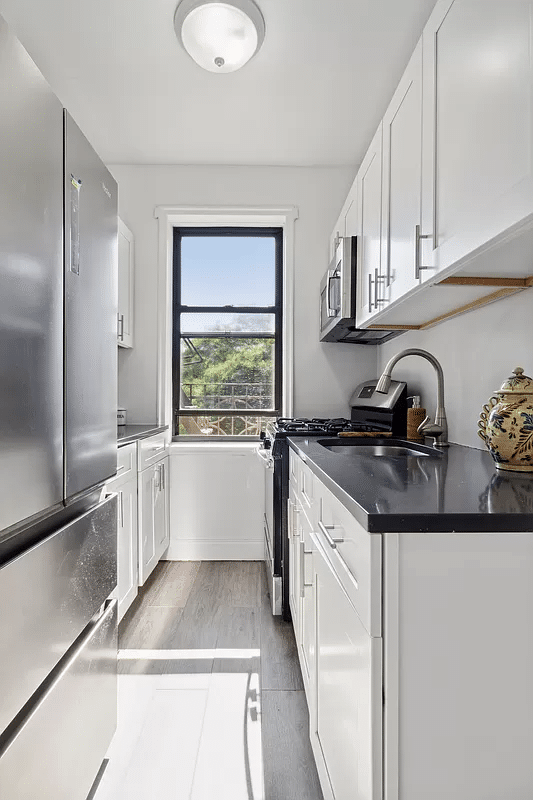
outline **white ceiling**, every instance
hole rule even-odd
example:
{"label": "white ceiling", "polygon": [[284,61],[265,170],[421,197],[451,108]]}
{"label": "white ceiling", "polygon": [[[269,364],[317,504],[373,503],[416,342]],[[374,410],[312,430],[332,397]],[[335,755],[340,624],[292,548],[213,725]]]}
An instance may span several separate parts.
{"label": "white ceiling", "polygon": [[106,163],[171,164],[358,165],[436,0],[258,0],[266,21],[266,37],[260,53],[239,72],[220,75],[208,73],[193,63],[178,43],[172,24],[177,0],[0,0],[0,10]]}

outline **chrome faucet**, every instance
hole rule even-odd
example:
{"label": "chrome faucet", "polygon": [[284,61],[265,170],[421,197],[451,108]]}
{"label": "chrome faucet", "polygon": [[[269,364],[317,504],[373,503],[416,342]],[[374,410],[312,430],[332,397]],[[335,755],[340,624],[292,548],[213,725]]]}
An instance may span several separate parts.
{"label": "chrome faucet", "polygon": [[435,447],[448,447],[448,428],[444,404],[444,379],[442,367],[436,358],[430,353],[424,350],[416,348],[411,348],[400,352],[389,360],[376,386],[376,391],[384,394],[388,393],[391,382],[391,374],[394,367],[399,360],[407,356],[416,355],[423,357],[431,363],[435,369],[437,376],[437,404],[434,424],[430,422],[428,415],[417,429],[421,435],[433,437]]}

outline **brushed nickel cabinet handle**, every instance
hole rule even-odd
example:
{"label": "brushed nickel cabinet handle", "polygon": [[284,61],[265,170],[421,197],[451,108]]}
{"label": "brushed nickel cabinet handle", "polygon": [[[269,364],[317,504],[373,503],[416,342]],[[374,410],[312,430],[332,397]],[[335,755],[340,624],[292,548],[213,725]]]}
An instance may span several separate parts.
{"label": "brushed nickel cabinet handle", "polygon": [[332,548],[336,548],[338,543],[344,542],[344,537],[331,537],[330,531],[340,530],[339,526],[331,525],[325,526],[319,519],[318,524],[321,531]]}
{"label": "brushed nickel cabinet handle", "polygon": [[424,235],[420,233],[420,225],[417,224],[415,227],[415,279],[419,281],[420,275],[420,271],[430,269],[432,268],[428,266],[422,266],[420,263],[420,240],[432,238],[430,234],[424,234]]}
{"label": "brushed nickel cabinet handle", "polygon": [[374,286],[375,290],[375,294],[374,305],[377,310],[379,305],[385,303],[385,298],[378,298],[378,287],[380,283],[385,281],[385,277],[380,275],[379,276],[378,268],[375,268]]}
{"label": "brushed nickel cabinet handle", "polygon": [[313,582],[305,582],[305,555],[312,555],[312,550],[310,551],[306,550],[304,541],[300,541],[300,597],[303,598],[305,597],[305,587],[313,587]]}

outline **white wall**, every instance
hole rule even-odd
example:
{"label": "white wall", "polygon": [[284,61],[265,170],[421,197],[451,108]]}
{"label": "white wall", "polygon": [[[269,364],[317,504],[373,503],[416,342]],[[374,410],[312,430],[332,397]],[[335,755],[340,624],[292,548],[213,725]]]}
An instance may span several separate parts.
{"label": "white wall", "polygon": [[[527,374],[533,374],[533,290],[530,289],[441,324],[425,332],[413,331],[404,334],[379,348],[379,364],[381,370],[389,358],[405,348],[416,347],[427,350],[437,357],[443,367],[445,380],[445,400],[449,426],[450,441],[476,448],[485,448],[477,433],[477,422],[482,406],[516,366],[523,366]],[[418,393],[422,395],[422,405],[428,409],[428,413],[434,413],[436,390],[436,378],[432,366],[422,358],[409,357],[399,362],[394,371],[393,378],[407,381],[409,394]]]}
{"label": "white wall", "polygon": [[356,384],[376,374],[376,348],[357,345],[321,344],[318,340],[318,285],[327,265],[329,236],[353,178],[353,170],[347,168],[226,167],[217,166],[110,166],[119,184],[119,213],[135,236],[136,255],[135,318],[135,348],[131,351],[119,351],[119,404],[127,408],[130,422],[149,422],[155,420],[156,410],[157,293],[156,276],[158,222],[153,216],[156,205],[247,205],[262,206],[297,205],[300,217],[295,224],[295,301],[294,316],[295,396],[294,414],[310,416],[345,416],[349,414],[348,399]]}
{"label": "white wall", "polygon": [[180,443],[171,444],[170,463],[170,544],[165,558],[169,560],[262,560],[264,555],[263,510],[264,505],[265,469],[255,453],[256,444],[248,443]]}

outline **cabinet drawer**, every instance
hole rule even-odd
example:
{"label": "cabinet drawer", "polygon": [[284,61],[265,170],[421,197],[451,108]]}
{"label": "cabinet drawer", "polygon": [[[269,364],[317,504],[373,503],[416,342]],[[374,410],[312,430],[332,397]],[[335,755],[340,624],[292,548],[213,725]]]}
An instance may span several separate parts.
{"label": "cabinet drawer", "polygon": [[331,564],[367,630],[373,636],[381,636],[381,536],[377,534],[369,534],[355,519],[349,512],[320,481],[316,480],[317,522],[317,533],[330,560]]}
{"label": "cabinet drawer", "polygon": [[116,478],[123,478],[127,475],[131,475],[137,471],[136,455],[137,451],[137,443],[133,442],[133,443],[118,448],[117,455],[117,474]]}
{"label": "cabinet drawer", "polygon": [[148,466],[164,458],[168,453],[167,435],[165,431],[161,433],[138,441],[138,470],[142,471]]}

